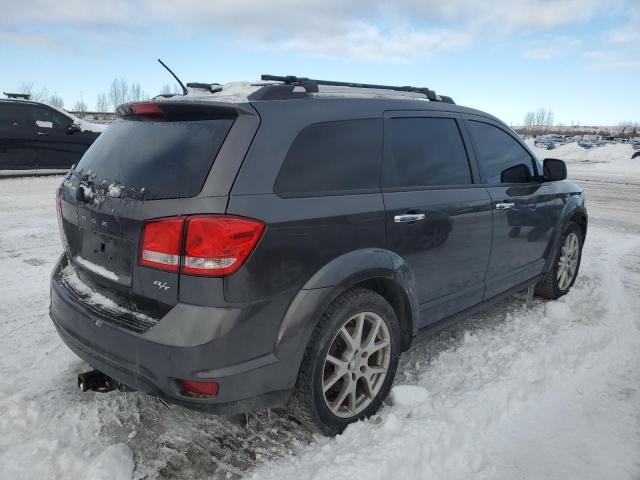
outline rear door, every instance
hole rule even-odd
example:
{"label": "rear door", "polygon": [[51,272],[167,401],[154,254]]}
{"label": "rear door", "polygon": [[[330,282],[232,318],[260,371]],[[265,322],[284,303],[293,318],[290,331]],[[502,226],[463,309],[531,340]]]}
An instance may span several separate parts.
{"label": "rear door", "polygon": [[538,170],[538,163],[513,132],[499,123],[484,117],[467,116],[465,120],[472,142],[482,179],[491,197],[493,206],[493,237],[491,258],[486,277],[487,290],[484,298],[488,298],[518,285],[540,274],[544,265],[544,256],[562,208],[559,197],[553,184],[541,182]]}
{"label": "rear door", "polygon": [[66,128],[74,122],[71,118],[56,110],[43,105],[25,105],[25,113],[30,127],[35,130],[35,139],[33,144],[36,151],[36,160],[39,168],[48,169],[67,169],[79,161],[90,143],[87,135],[81,132],[69,133]]}
{"label": "rear door", "polygon": [[386,112],[384,122],[383,194],[386,212],[386,222],[389,248],[406,260],[415,277],[418,298],[421,306],[421,328],[482,301],[484,290],[484,278],[491,249],[491,200],[486,190],[478,185],[479,177],[474,163],[469,161],[467,140],[460,117],[453,113],[417,112]]}
{"label": "rear door", "polygon": [[0,102],[0,170],[7,169],[36,169],[36,150],[33,143],[36,139],[36,129],[29,125],[24,111],[26,104],[22,104],[18,102]]}

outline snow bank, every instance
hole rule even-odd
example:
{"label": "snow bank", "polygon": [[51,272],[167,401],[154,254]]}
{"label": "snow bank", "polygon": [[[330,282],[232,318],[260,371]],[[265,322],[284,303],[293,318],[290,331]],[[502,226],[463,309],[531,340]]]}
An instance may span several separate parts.
{"label": "snow bank", "polygon": [[130,447],[125,444],[121,443],[109,446],[100,454],[95,459],[92,463],[87,473],[86,480],[131,480],[135,464],[133,453]]}
{"label": "snow bank", "polygon": [[[498,317],[494,326],[466,332],[458,345],[443,351],[428,365],[410,373],[416,385],[398,385],[392,390],[391,403],[372,419],[352,425],[334,439],[321,439],[288,458],[254,472],[253,479],[357,479],[368,480],[440,478],[453,479],[484,478],[503,478],[496,469],[500,450],[494,446],[506,435],[523,435],[512,422],[569,384],[581,389],[594,388],[607,380],[613,371],[627,368],[640,360],[637,350],[640,335],[638,328],[637,304],[631,303],[622,284],[620,263],[624,254],[639,248],[637,238],[619,238],[616,248],[600,259],[595,259],[589,251],[584,259],[582,273],[570,294],[555,302],[536,301],[532,308],[523,303],[510,303],[503,318]],[[573,478],[603,478],[631,478],[628,462],[617,466],[585,465],[583,459],[559,452],[560,457],[550,469],[552,473],[564,467]],[[593,451],[612,440],[595,430],[592,423],[581,418],[582,424],[570,426],[578,431],[571,432]],[[637,430],[631,426],[625,439],[617,440],[627,451],[638,447]],[[405,363],[411,365],[428,355],[429,344],[411,350]],[[539,478],[535,469],[517,472],[516,478]],[[547,416],[547,427],[560,420],[554,415],[556,397]],[[612,402],[606,408],[616,408]]]}
{"label": "snow bank", "polygon": [[393,387],[390,396],[393,405],[408,407],[412,407],[418,405],[427,401],[429,396],[427,389],[416,385],[400,385]]}
{"label": "snow bank", "polygon": [[529,139],[526,142],[541,161],[545,158],[557,158],[569,163],[588,163],[597,164],[593,166],[602,171],[608,171],[616,173],[622,173],[627,172],[636,173],[640,173],[640,158],[632,159],[631,158],[635,151],[630,144],[607,144],[603,146],[586,149],[581,147],[575,142],[561,145],[552,150],[541,149],[534,146],[533,140]]}
{"label": "snow bank", "polygon": [[6,273],[0,295],[0,479],[82,479],[108,472],[111,478],[129,478],[135,461],[133,478],[240,478],[254,467],[253,478],[292,479],[489,479],[638,480],[639,476],[640,427],[637,421],[640,402],[640,341],[637,328],[640,297],[640,223],[636,213],[640,190],[635,185],[607,183],[607,175],[598,175],[599,181],[585,184],[590,212],[589,234],[580,274],[572,293],[557,302],[507,300],[460,326],[455,338],[445,335],[416,345],[403,356],[389,404],[369,420],[352,426],[337,438],[314,437],[280,411],[251,413],[248,418],[216,416],[177,407],[169,408],[143,393],[79,393],[74,377],[89,367],[65,346],[48,317],[50,272],[62,249],[55,213],[55,191],[61,178],[12,179],[0,181],[0,269]]}

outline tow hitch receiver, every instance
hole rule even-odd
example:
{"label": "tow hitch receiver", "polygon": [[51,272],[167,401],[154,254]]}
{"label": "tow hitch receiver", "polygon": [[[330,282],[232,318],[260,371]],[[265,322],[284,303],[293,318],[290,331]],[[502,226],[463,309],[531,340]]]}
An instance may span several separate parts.
{"label": "tow hitch receiver", "polygon": [[104,393],[114,390],[119,386],[117,382],[100,371],[92,370],[91,371],[79,374],[78,377],[78,387],[82,392],[93,391]]}

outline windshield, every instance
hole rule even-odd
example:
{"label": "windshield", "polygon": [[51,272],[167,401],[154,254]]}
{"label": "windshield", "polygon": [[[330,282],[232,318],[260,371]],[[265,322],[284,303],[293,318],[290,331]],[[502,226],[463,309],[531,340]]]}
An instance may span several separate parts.
{"label": "windshield", "polygon": [[234,119],[221,118],[212,120],[167,122],[151,121],[118,120],[103,132],[86,152],[76,167],[74,172],[82,181],[98,190],[106,189],[110,196],[126,196],[141,199],[164,199],[196,196],[200,191],[222,144],[233,123]]}

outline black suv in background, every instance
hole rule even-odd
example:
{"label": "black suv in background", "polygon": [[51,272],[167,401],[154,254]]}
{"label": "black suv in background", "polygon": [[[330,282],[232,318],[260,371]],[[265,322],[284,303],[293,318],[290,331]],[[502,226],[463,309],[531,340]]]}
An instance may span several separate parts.
{"label": "black suv in background", "polygon": [[483,112],[455,105],[452,100],[426,89],[356,85],[284,77],[279,81],[246,85],[242,96],[236,83],[231,96],[220,85],[174,97],[119,107],[120,118],[95,142],[58,190],[58,211],[65,250],[52,275],[50,316],[65,343],[96,370],[78,376],[82,390],[136,389],[185,406],[217,413],[232,413],[287,404],[302,423],[328,434],[340,432],[346,425],[376,412],[391,387],[400,355],[418,334],[459,318],[513,292],[535,285],[537,294],[554,299],[567,293],[576,279],[588,218],[579,186],[567,181],[564,162],[547,158],[542,166],[521,139],[501,121]]}
{"label": "black suv in background", "polygon": [[88,148],[106,126],[87,122],[45,104],[26,100],[10,100],[0,99],[0,170],[27,169],[61,169],[68,170],[73,164],[77,163]]}

